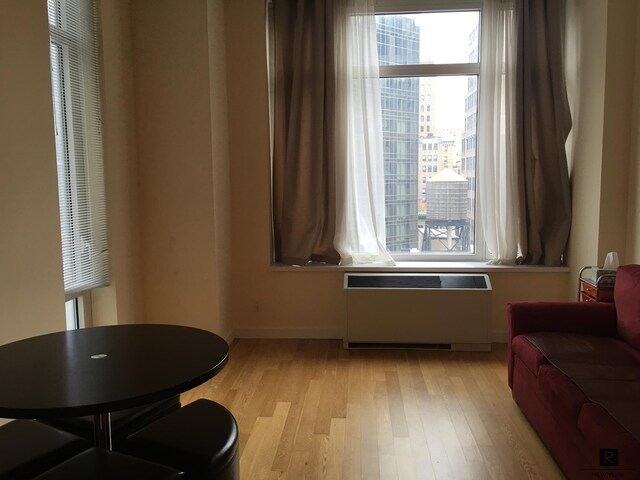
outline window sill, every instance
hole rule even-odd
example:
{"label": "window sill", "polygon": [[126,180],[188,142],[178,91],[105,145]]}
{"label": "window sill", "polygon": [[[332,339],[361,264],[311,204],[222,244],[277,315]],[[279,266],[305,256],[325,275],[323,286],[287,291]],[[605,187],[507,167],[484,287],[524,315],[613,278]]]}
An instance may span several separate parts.
{"label": "window sill", "polygon": [[570,267],[553,267],[526,265],[511,266],[499,265],[490,265],[483,262],[430,262],[406,261],[398,263],[394,266],[374,266],[370,265],[348,266],[322,265],[295,266],[274,264],[270,266],[270,271],[277,272],[291,272],[295,271],[304,272],[318,271],[323,272],[339,271],[344,272],[383,272],[390,273],[413,272],[425,273],[438,272],[455,273],[459,272],[518,273],[570,273]]}

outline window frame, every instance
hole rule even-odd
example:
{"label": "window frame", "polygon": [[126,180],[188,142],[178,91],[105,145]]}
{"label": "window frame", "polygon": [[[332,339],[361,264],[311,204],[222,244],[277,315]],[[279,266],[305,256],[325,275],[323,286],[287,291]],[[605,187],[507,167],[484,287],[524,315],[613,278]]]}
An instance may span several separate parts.
{"label": "window frame", "polygon": [[66,298],[65,305],[66,327],[67,330],[73,330],[93,326],[91,305],[92,306],[91,291],[87,291],[83,293],[75,296]]}
{"label": "window frame", "polygon": [[[375,15],[381,15],[462,12],[478,12],[479,16],[478,28],[479,44],[481,34],[482,0],[375,0]],[[482,228],[480,205],[478,198],[478,185],[481,180],[478,168],[478,159],[476,153],[475,160],[475,204],[474,223],[475,253],[456,252],[438,253],[403,253],[389,252],[395,261],[404,262],[474,262],[487,260],[488,256]],[[379,76],[381,80],[385,78],[414,78],[427,77],[466,76],[476,76],[476,96],[480,89],[480,54],[476,62],[441,64],[379,65]],[[477,119],[479,115],[479,106],[476,101],[476,138],[477,136]]]}
{"label": "window frame", "polygon": [[47,0],[52,96],[55,136],[61,234],[63,246],[63,261],[67,301],[82,297],[82,309],[76,306],[75,310],[85,312],[82,316],[90,318],[90,290],[109,285],[108,233],[104,163],[102,113],[102,79],[98,4],[96,0]]}

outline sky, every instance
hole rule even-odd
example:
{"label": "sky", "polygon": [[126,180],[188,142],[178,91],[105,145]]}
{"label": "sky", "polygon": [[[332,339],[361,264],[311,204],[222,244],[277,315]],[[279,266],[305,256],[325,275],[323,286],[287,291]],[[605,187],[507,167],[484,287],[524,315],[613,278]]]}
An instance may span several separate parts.
{"label": "sky", "polygon": [[[426,63],[464,63],[468,61],[469,47],[468,37],[472,30],[479,24],[479,12],[448,12],[446,13],[413,14],[405,15],[414,20],[416,25],[420,27],[420,61]],[[467,88],[467,77],[443,77],[437,84],[438,89],[434,107],[438,129],[457,129],[462,130],[464,126],[464,101]]]}

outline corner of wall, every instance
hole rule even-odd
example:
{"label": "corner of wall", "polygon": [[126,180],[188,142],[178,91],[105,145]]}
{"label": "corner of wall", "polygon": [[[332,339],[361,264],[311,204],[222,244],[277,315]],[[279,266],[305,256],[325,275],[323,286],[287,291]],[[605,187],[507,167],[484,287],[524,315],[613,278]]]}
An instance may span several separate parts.
{"label": "corner of wall", "polygon": [[636,0],[619,0],[614,2],[608,2],[607,17],[605,91],[602,160],[600,191],[600,210],[597,260],[602,263],[608,251],[617,251],[622,262],[626,263],[626,249],[628,214],[628,183],[632,145],[632,101],[634,90],[634,75],[636,55],[636,41],[628,41],[636,38],[637,24],[637,11]]}
{"label": "corner of wall", "polygon": [[[573,279],[584,265],[593,265],[597,263],[600,230],[601,192],[601,180],[603,164],[605,89],[605,75],[607,59],[607,2],[596,0],[569,0],[567,4],[567,23],[565,33],[565,69],[569,99],[573,120],[573,129],[567,146],[570,168],[570,178],[572,189],[572,207],[573,211],[571,233],[567,250],[567,258]],[[573,295],[573,287],[569,286],[569,294]]]}
{"label": "corner of wall", "polygon": [[131,42],[131,24],[128,0],[113,0],[100,3],[103,71],[103,108],[104,128],[103,132],[104,162],[108,219],[111,285],[91,292],[94,324],[139,323],[143,321],[141,286],[141,277],[138,190],[136,142],[136,131],[134,107]]}
{"label": "corner of wall", "polygon": [[628,203],[629,204],[627,228],[626,249],[626,263],[640,263],[640,195],[638,191],[640,184],[640,27],[640,8],[637,8],[635,19],[636,30],[635,43],[635,59],[633,101],[632,107],[633,115],[631,126],[631,152],[629,170]]}
{"label": "corner of wall", "polygon": [[211,124],[211,134],[213,201],[213,215],[215,242],[215,259],[216,291],[211,293],[216,297],[216,310],[215,329],[220,332],[227,332],[226,337],[234,338],[230,312],[231,240],[230,219],[231,214],[228,115],[227,98],[227,68],[224,11],[224,2],[220,0],[207,0],[209,64],[209,93]]}

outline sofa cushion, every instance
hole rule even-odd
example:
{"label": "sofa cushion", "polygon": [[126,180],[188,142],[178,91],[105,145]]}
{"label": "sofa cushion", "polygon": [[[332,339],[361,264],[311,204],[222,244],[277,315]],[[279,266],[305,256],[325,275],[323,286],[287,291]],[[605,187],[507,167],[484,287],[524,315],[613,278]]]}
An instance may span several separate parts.
{"label": "sofa cushion", "polygon": [[565,418],[575,424],[583,404],[588,401],[587,397],[579,387],[568,377],[553,365],[541,365],[539,371],[538,380],[542,399],[550,410],[554,411],[557,417]]}
{"label": "sofa cushion", "polygon": [[614,299],[617,312],[617,326],[619,336],[637,350],[640,350],[640,265],[626,265],[618,268],[614,290]]}
{"label": "sofa cushion", "polygon": [[619,468],[629,469],[635,472],[640,472],[640,458],[638,454],[640,450],[640,443],[626,430],[600,405],[596,403],[588,402],[582,406],[578,418],[577,427],[584,437],[587,448],[587,455],[594,462],[599,458],[600,450],[614,448],[618,450],[619,456]]}
{"label": "sofa cushion", "polygon": [[515,356],[533,373],[537,376],[539,372],[539,367],[544,364],[550,364],[541,351],[522,335],[519,335],[512,340],[512,350]]}
{"label": "sofa cushion", "polygon": [[543,399],[544,393],[536,376],[516,357],[514,361],[514,367],[513,396],[532,425],[540,436],[551,453],[558,461],[569,478],[579,478],[577,474],[571,475],[587,464],[587,452],[585,448],[583,436],[576,427],[576,419],[564,416],[558,408],[550,408],[548,400]]}

